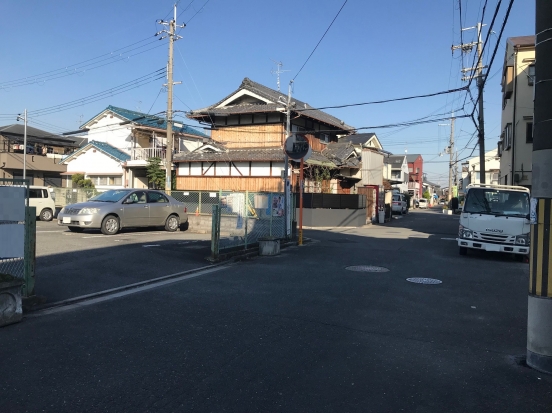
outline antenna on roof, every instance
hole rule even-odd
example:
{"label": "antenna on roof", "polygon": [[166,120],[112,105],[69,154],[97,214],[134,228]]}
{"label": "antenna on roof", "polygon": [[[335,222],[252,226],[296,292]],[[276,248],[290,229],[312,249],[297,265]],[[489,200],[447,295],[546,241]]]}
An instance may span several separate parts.
{"label": "antenna on roof", "polygon": [[280,61],[278,61],[278,62],[272,59],[271,59],[278,67],[277,71],[271,70],[271,74],[276,74],[277,76],[277,90],[280,91],[280,74],[284,72],[291,71],[289,70],[281,70],[281,68],[283,65],[284,64]]}

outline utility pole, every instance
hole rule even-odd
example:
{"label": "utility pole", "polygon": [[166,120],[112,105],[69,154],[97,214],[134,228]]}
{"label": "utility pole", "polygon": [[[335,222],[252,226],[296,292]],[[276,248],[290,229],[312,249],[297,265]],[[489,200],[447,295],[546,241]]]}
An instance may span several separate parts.
{"label": "utility pole", "polygon": [[167,69],[167,84],[163,85],[167,87],[168,94],[167,101],[167,112],[166,117],[167,121],[166,138],[166,152],[165,167],[166,171],[165,190],[170,192],[172,188],[172,184],[171,180],[172,176],[172,164],[173,142],[173,111],[172,107],[173,99],[173,85],[181,83],[182,82],[173,82],[173,54],[174,42],[182,38],[182,37],[176,34],[175,31],[177,27],[184,28],[186,24],[180,25],[176,25],[177,12],[175,3],[174,8],[174,18],[169,23],[159,19],[158,23],[164,26],[168,26],[170,30],[162,30],[156,33],[157,36],[162,33],[166,33],[159,39],[169,38],[169,51]]}
{"label": "utility pole", "polygon": [[552,154],[552,82],[552,30],[552,2],[548,0],[536,0],[536,38],[535,45],[536,59],[535,66],[532,171],[531,234],[530,269],[528,303],[527,346],[527,365],[540,371],[552,374],[552,287],[552,211]]}
{"label": "utility pole", "polygon": [[17,121],[22,120],[24,121],[24,142],[23,147],[24,145],[23,154],[23,180],[27,179],[26,178],[26,165],[27,145],[27,109],[24,110],[24,115],[22,118],[20,114],[17,117]]}
{"label": "utility pole", "polygon": [[[286,152],[285,154],[284,161],[284,193],[285,215],[285,237],[289,239],[290,232],[291,216],[290,205],[291,207],[290,196],[290,187],[288,170],[289,162],[289,158]],[[286,137],[283,142],[285,145],[285,141],[291,134],[291,105],[292,107],[291,99],[293,80],[290,80],[288,88],[288,93],[286,105]]]}
{"label": "utility pole", "polygon": [[451,120],[450,140],[448,149],[449,157],[449,187],[448,191],[447,200],[450,201],[452,197],[453,175],[453,168],[454,146],[454,128],[455,120],[454,113],[452,113]]}
{"label": "utility pole", "polygon": [[[480,182],[484,184],[485,182],[485,148],[484,119],[483,92],[485,81],[485,74],[483,74],[483,69],[487,67],[482,64],[482,27],[486,25],[479,22],[477,26],[461,29],[462,31],[474,29],[477,29],[477,41],[470,43],[452,46],[452,51],[460,49],[462,53],[467,53],[471,52],[474,46],[477,46],[477,67],[463,68],[462,73],[472,72],[475,71],[475,77],[477,78],[478,94],[478,140],[480,160]],[[466,81],[471,80],[474,76],[464,76],[461,80]]]}

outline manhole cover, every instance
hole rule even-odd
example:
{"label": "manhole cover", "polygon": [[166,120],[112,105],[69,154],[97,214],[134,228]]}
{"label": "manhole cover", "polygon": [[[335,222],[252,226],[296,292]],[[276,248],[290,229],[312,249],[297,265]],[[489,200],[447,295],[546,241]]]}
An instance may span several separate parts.
{"label": "manhole cover", "polygon": [[387,272],[390,270],[389,269],[382,267],[367,265],[362,265],[358,266],[349,266],[345,268],[346,270],[360,272]]}
{"label": "manhole cover", "polygon": [[441,280],[429,278],[419,278],[416,277],[412,278],[407,278],[406,280],[410,282],[421,284],[441,284],[442,282]]}

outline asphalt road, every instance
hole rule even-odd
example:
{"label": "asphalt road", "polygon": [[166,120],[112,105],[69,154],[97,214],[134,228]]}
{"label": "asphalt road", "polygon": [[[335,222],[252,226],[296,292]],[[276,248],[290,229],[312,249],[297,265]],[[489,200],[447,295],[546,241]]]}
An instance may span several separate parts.
{"label": "asphalt road", "polygon": [[54,222],[43,222],[37,221],[37,249],[35,293],[45,298],[49,303],[126,285],[208,265],[206,259],[210,254],[210,235],[193,233],[186,231],[168,232],[156,229],[126,229],[114,236],[105,236],[99,231],[88,231],[81,233],[72,233],[67,228],[59,226]]}
{"label": "asphalt road", "polygon": [[[415,211],[389,224],[350,230],[306,231],[314,241],[305,246],[286,249],[281,255],[237,263],[196,277],[79,307],[34,314],[21,323],[0,329],[0,390],[2,411],[11,412],[306,412],[548,412],[552,403],[552,378],[523,366],[521,358],[525,352],[528,266],[504,255],[476,254],[460,257],[454,240],[459,220],[433,211]],[[431,285],[406,282],[407,277],[433,277],[443,283]],[[388,272],[353,272],[347,266],[383,266]],[[163,260],[156,262],[164,270]]]}

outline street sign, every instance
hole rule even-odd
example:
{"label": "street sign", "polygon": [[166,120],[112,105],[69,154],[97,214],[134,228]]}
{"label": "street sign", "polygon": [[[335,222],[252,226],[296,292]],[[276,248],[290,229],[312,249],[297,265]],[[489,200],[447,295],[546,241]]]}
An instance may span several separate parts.
{"label": "street sign", "polygon": [[288,137],[285,142],[284,149],[289,158],[295,160],[299,160],[303,158],[305,160],[309,158],[312,152],[307,138],[302,135],[295,134]]}

